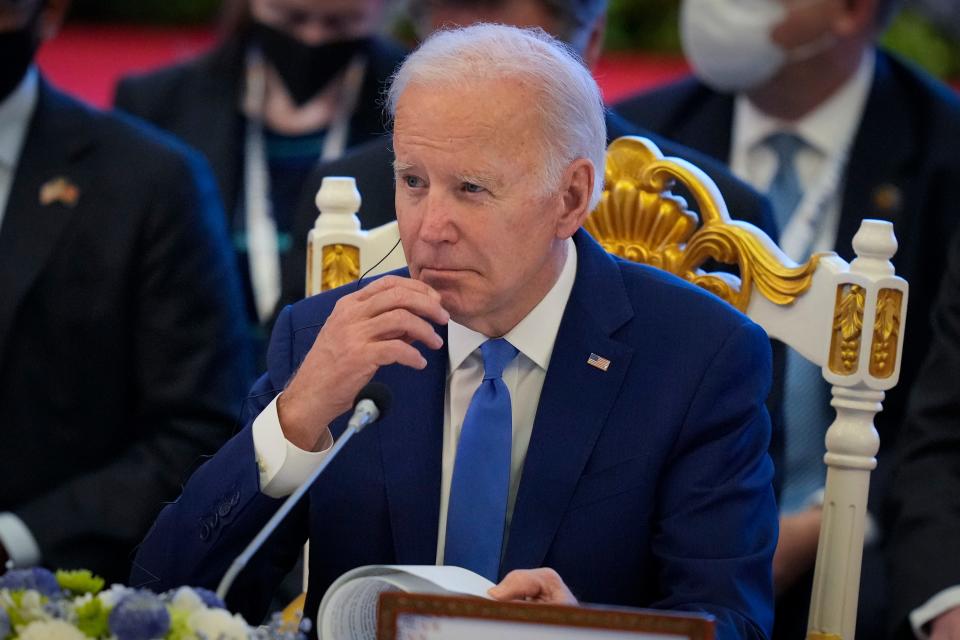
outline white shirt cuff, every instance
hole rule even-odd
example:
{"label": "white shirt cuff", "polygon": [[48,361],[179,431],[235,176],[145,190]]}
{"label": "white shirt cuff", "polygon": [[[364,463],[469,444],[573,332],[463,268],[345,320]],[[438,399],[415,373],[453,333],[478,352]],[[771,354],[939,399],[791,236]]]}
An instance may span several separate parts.
{"label": "white shirt cuff", "polygon": [[276,406],[279,395],[257,416],[252,426],[253,441],[258,466],[261,492],[272,498],[284,498],[294,492],[324,460],[330,449],[318,452],[311,452],[303,450],[288,441],[283,434]]}
{"label": "white shirt cuff", "polygon": [[928,640],[928,635],[924,628],[936,618],[942,614],[960,605],[960,586],[954,586],[937,593],[921,606],[911,612],[909,617],[915,636],[921,640]]}
{"label": "white shirt cuff", "polygon": [[16,567],[25,567],[34,566],[40,563],[41,557],[39,546],[25,523],[15,514],[8,512],[0,512],[0,542],[7,552],[11,560]]}

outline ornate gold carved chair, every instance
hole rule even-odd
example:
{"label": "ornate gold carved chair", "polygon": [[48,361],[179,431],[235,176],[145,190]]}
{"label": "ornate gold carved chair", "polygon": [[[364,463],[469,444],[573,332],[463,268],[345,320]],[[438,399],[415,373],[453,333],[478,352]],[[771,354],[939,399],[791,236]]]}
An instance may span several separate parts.
{"label": "ornate gold carved chair", "polygon": [[[826,434],[827,478],[808,629],[808,640],[851,640],[854,636],[869,479],[880,443],[872,419],[881,409],[885,391],[898,382],[908,288],[889,262],[897,247],[891,223],[865,219],[854,239],[855,261],[848,263],[832,253],[818,254],[805,264],[794,264],[762,231],[747,223],[731,220],[716,185],[703,172],[682,159],[665,158],[651,141],[629,136],[615,141],[608,148],[603,196],[584,226],[611,254],[666,270],[716,294],[763,326],[769,335],[780,340],[820,367],[831,386],[836,417]],[[361,231],[355,214],[361,201],[350,178],[326,178],[316,199],[321,214],[309,238],[307,295],[352,281],[388,252],[398,237],[395,222],[368,232]],[[701,216],[687,209],[688,204],[669,190],[679,182],[688,189]],[[405,264],[400,247],[371,273],[389,270]],[[734,266],[740,276],[702,270],[705,264]]]}
{"label": "ornate gold carved chair", "polygon": [[[652,141],[628,136],[614,141],[608,148],[604,191],[601,202],[584,226],[609,252],[669,271],[718,295],[760,324],[771,337],[777,338],[817,365],[831,386],[836,417],[826,434],[824,463],[828,466],[823,513],[808,626],[808,639],[854,639],[869,478],[880,442],[872,420],[881,407],[885,391],[898,382],[908,288],[889,262],[897,247],[891,223],[864,219],[853,243],[857,257],[849,264],[832,252],[815,255],[804,265],[793,263],[759,228],[730,219],[716,186],[706,175],[684,160],[663,157]],[[692,193],[702,220],[688,210],[683,199],[671,195],[670,188],[680,182]],[[735,266],[740,276],[705,272],[701,268],[709,261]]]}

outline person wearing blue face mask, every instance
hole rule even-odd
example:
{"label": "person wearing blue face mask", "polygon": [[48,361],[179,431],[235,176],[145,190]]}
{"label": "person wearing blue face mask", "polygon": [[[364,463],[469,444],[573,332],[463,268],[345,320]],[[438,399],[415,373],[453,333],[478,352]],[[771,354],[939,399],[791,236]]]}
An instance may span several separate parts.
{"label": "person wearing blue face mask", "polygon": [[338,158],[345,150],[385,131],[379,100],[381,89],[405,53],[401,48],[377,36],[389,0],[236,0],[225,7],[225,35],[219,46],[204,56],[170,68],[122,79],[117,88],[115,106],[168,130],[205,154],[214,169],[225,205],[239,267],[244,278],[249,324],[262,353],[284,278],[303,270],[302,264],[287,265],[292,214],[304,180],[317,161]]}
{"label": "person wearing blue face mask", "polygon": [[[960,102],[949,88],[878,47],[876,41],[895,12],[897,0],[684,0],[681,9],[681,41],[694,75],[613,106],[622,116],[728,163],[735,174],[769,196],[781,230],[781,247],[798,262],[819,251],[835,250],[846,259],[853,258],[851,240],[864,217],[892,220],[900,245],[893,262],[912,287],[909,304],[910,327],[906,333],[900,384],[888,393],[876,422],[881,441],[878,467],[871,480],[870,512],[875,525],[865,552],[858,637],[882,638],[880,627],[886,617],[882,553],[886,529],[884,503],[888,490],[894,442],[904,420],[907,396],[932,339],[928,319],[948,255],[947,241],[958,220],[956,203],[960,197],[960,159],[955,146],[960,137]],[[805,371],[798,359],[788,357],[783,408],[787,438],[780,540],[773,570],[780,598],[776,638],[800,637],[805,627],[805,602],[820,526],[817,490],[824,480],[823,435],[834,414],[829,405],[829,392],[815,369]],[[900,627],[907,621],[902,610],[892,623]]]}

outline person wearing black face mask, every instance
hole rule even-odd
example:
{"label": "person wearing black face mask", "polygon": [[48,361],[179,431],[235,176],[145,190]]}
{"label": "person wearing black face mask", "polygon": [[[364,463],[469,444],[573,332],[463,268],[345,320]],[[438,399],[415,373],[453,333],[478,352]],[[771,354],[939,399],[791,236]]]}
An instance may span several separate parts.
{"label": "person wearing black face mask", "polygon": [[40,42],[53,36],[69,4],[68,0],[0,0],[0,461],[0,574],[8,564],[90,569],[112,582],[127,578],[131,553],[164,501],[171,499],[192,462],[218,447],[230,434],[238,407],[252,375],[252,360],[244,334],[240,289],[211,172],[198,154],[129,118],[94,111],[49,86],[32,62]]}
{"label": "person wearing black face mask", "polygon": [[380,100],[381,89],[405,53],[402,49],[375,35],[389,0],[238,0],[227,7],[227,34],[215,50],[190,62],[137,77],[124,78],[118,86],[114,105],[170,131],[204,153],[214,168],[226,207],[239,266],[245,281],[249,327],[264,348],[282,287],[289,277],[299,277],[304,265],[288,263],[293,211],[308,173],[318,161],[338,157],[346,149],[385,132]]}

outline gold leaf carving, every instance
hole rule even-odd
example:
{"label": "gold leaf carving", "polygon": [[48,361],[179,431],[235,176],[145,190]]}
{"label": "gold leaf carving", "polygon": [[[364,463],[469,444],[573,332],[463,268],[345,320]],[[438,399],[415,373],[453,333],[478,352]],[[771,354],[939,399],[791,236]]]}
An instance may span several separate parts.
{"label": "gold leaf carving", "polygon": [[359,269],[360,263],[358,247],[344,244],[324,245],[322,252],[322,290],[326,291],[354,281],[358,278],[360,273]]}
{"label": "gold leaf carving", "polygon": [[310,296],[320,292],[315,287],[313,280],[314,243],[313,238],[309,236],[308,241],[306,267],[306,288],[305,295]]}
{"label": "gold leaf carving", "polygon": [[850,375],[856,372],[858,368],[862,333],[865,298],[865,293],[862,287],[852,284],[842,284],[837,287],[837,294],[835,303],[831,343],[828,363],[830,370],[839,375]]}
{"label": "gold leaf carving", "polygon": [[873,339],[871,347],[870,374],[877,378],[887,378],[894,374],[896,363],[896,358],[901,320],[902,299],[903,295],[901,291],[894,289],[881,289],[878,293]]}
{"label": "gold leaf carving", "polygon": [[[607,251],[626,259],[656,267],[677,275],[712,292],[744,312],[754,288],[772,302],[782,305],[790,304],[810,286],[819,257],[815,256],[803,266],[786,265],[767,237],[751,226],[730,219],[715,187],[702,172],[682,160],[664,158],[653,144],[641,138],[623,137],[610,144],[606,158],[605,187],[600,202],[583,226]],[[695,199],[702,217],[702,223],[683,199],[669,191],[678,182],[685,186]],[[739,268],[740,278],[723,273],[705,273],[701,267],[710,260]]]}

